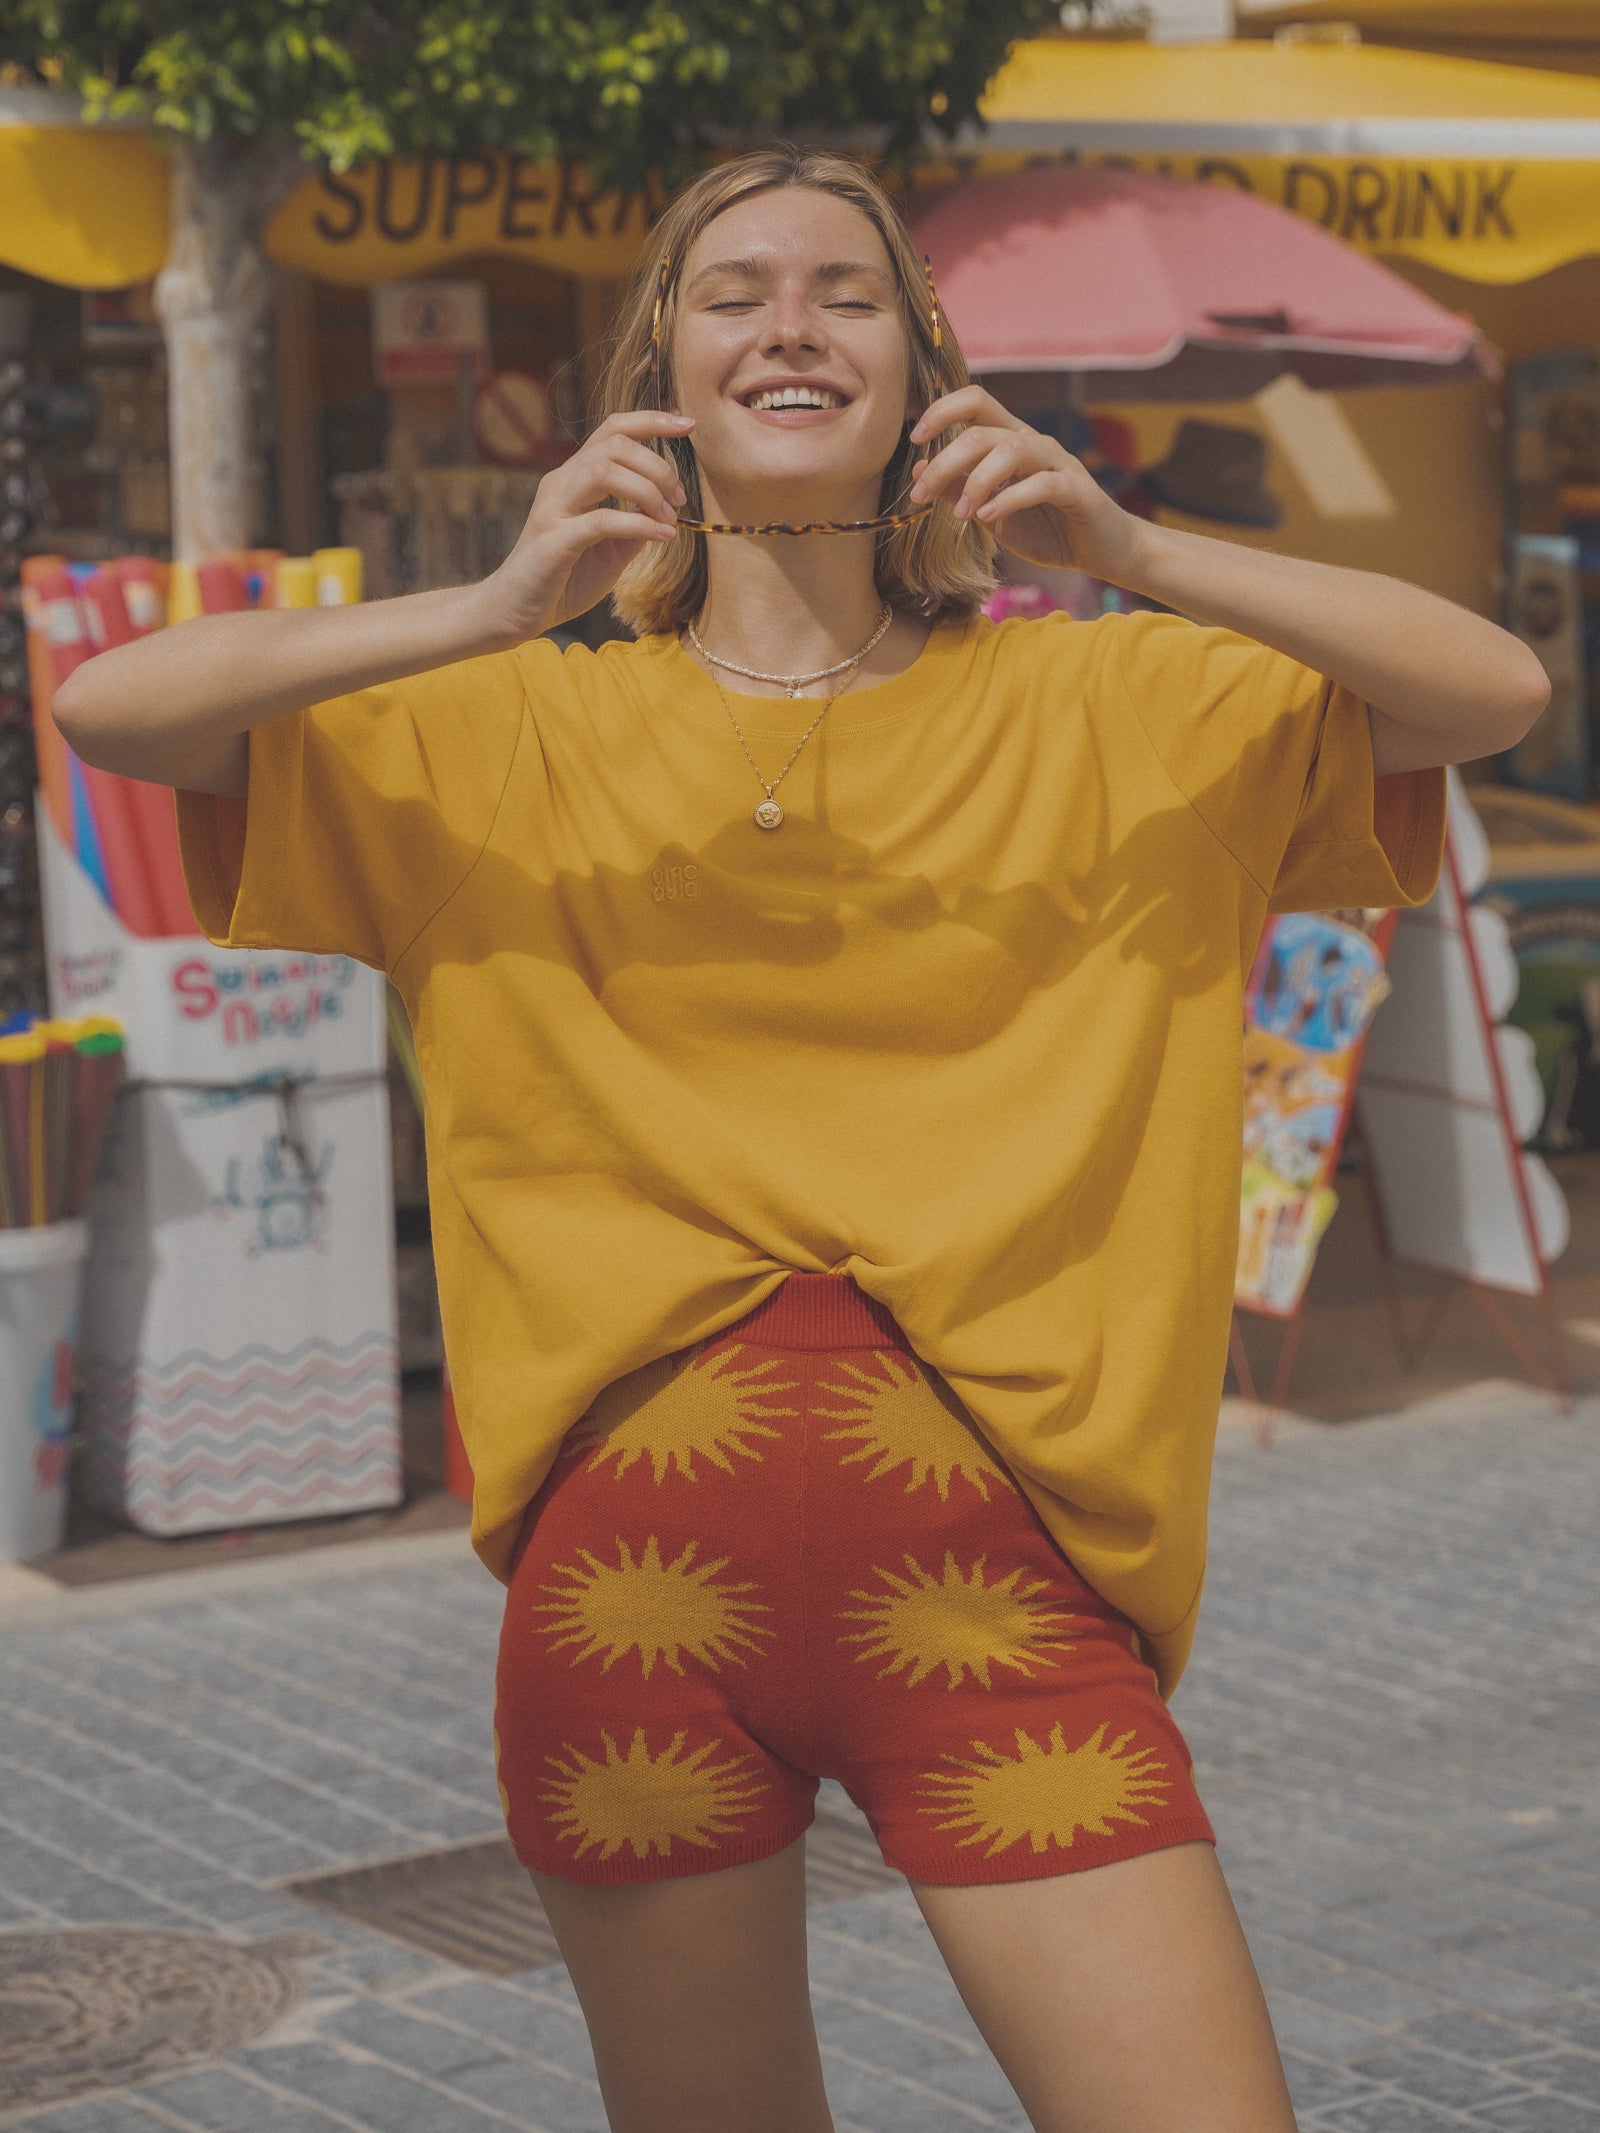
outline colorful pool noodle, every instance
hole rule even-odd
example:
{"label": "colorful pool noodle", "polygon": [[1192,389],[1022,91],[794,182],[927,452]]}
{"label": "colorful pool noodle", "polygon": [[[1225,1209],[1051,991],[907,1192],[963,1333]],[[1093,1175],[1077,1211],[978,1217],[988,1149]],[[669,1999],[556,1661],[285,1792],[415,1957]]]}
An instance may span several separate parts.
{"label": "colorful pool noodle", "polygon": [[204,612],[210,614],[240,610],[250,606],[244,571],[235,557],[217,557],[198,565],[196,573]]}
{"label": "colorful pool noodle", "polygon": [[[72,757],[86,797],[88,816],[95,830],[111,908],[129,929],[141,937],[151,937],[161,932],[159,909],[150,884],[150,865],[127,780]],[[78,597],[91,654],[133,641],[120,583],[106,572],[94,571],[78,575]],[[58,685],[67,677],[58,667]],[[83,662],[74,657],[70,671]]]}
{"label": "colorful pool noodle", "polygon": [[107,567],[121,583],[131,626],[136,635],[142,635],[165,625],[167,618],[166,572],[150,557],[131,556],[117,559]]}
{"label": "colorful pool noodle", "polygon": [[[96,822],[100,825],[117,916],[140,938],[191,934],[196,928],[184,883],[177,837],[175,800],[169,787],[85,767],[85,777]],[[80,595],[96,650],[109,650],[133,642],[141,632],[134,628],[120,576],[101,570],[82,585]]]}
{"label": "colorful pool noodle", "polygon": [[[65,623],[77,627],[76,614],[62,618],[51,613],[49,588],[56,588],[56,574],[66,575],[62,557],[45,555],[24,558],[21,565],[22,593],[36,759],[40,793],[62,843],[73,847],[73,817],[66,744],[52,717],[50,707],[56,682],[50,634]],[[70,577],[63,593],[58,587],[52,596],[73,599]]]}

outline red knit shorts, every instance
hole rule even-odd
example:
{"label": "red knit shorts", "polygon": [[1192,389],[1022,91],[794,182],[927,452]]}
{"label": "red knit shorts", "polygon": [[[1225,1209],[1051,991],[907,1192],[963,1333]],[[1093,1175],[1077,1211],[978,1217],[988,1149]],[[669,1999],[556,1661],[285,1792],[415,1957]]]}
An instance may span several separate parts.
{"label": "red knit shorts", "polygon": [[509,1834],[523,1865],[569,1881],[601,1885],[653,1881],[763,1858],[792,1844],[810,1824],[820,1776],[837,1778],[870,1821],[886,1863],[918,1882],[963,1884],[1045,1877],[1211,1836],[1183,1739],[1163,1705],[1130,1623],[1079,1578],[948,1387],[915,1359],[893,1319],[845,1277],[797,1274],[730,1331],[618,1380],[574,1427],[525,1518],[510,1584],[498,1661],[495,1748]]}

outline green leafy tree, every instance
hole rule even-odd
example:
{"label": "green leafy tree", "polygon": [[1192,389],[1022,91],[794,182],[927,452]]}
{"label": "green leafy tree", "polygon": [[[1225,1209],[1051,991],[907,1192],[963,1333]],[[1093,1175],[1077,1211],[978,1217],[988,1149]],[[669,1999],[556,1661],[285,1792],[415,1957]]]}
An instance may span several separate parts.
{"label": "green leafy tree", "polygon": [[80,94],[91,117],[142,118],[167,138],[173,170],[173,240],[155,295],[168,342],[172,387],[175,535],[180,553],[195,555],[248,540],[254,451],[249,412],[250,351],[266,320],[269,282],[259,243],[266,221],[312,165],[341,171],[369,156],[509,150],[581,158],[600,182],[636,183],[648,170],[679,179],[713,146],[780,133],[864,135],[891,161],[912,157],[922,141],[965,125],[1012,42],[1057,21],[1059,0],[637,0],[630,5],[491,0],[6,0],[0,11],[0,63]]}

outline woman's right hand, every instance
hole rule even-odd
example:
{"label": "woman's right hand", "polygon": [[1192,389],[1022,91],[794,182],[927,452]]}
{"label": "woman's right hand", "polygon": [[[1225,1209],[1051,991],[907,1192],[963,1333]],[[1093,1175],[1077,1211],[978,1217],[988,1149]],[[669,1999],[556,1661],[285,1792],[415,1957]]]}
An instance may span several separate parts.
{"label": "woman's right hand", "polygon": [[644,543],[676,537],[676,510],[687,498],[670,457],[650,447],[649,439],[684,437],[694,425],[691,416],[642,410],[614,415],[600,425],[573,456],[541,479],[529,517],[511,553],[482,586],[496,623],[514,642],[534,637],[590,609],[606,594]]}

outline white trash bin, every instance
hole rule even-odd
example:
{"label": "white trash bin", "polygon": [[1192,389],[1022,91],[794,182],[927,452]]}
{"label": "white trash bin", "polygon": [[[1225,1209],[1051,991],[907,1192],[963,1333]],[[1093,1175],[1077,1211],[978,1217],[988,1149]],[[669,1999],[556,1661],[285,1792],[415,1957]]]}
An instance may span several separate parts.
{"label": "white trash bin", "polygon": [[78,1220],[0,1231],[0,1562],[16,1562],[61,1546],[64,1534],[71,1441],[75,1351],[82,1270],[89,1239],[88,1223]]}

